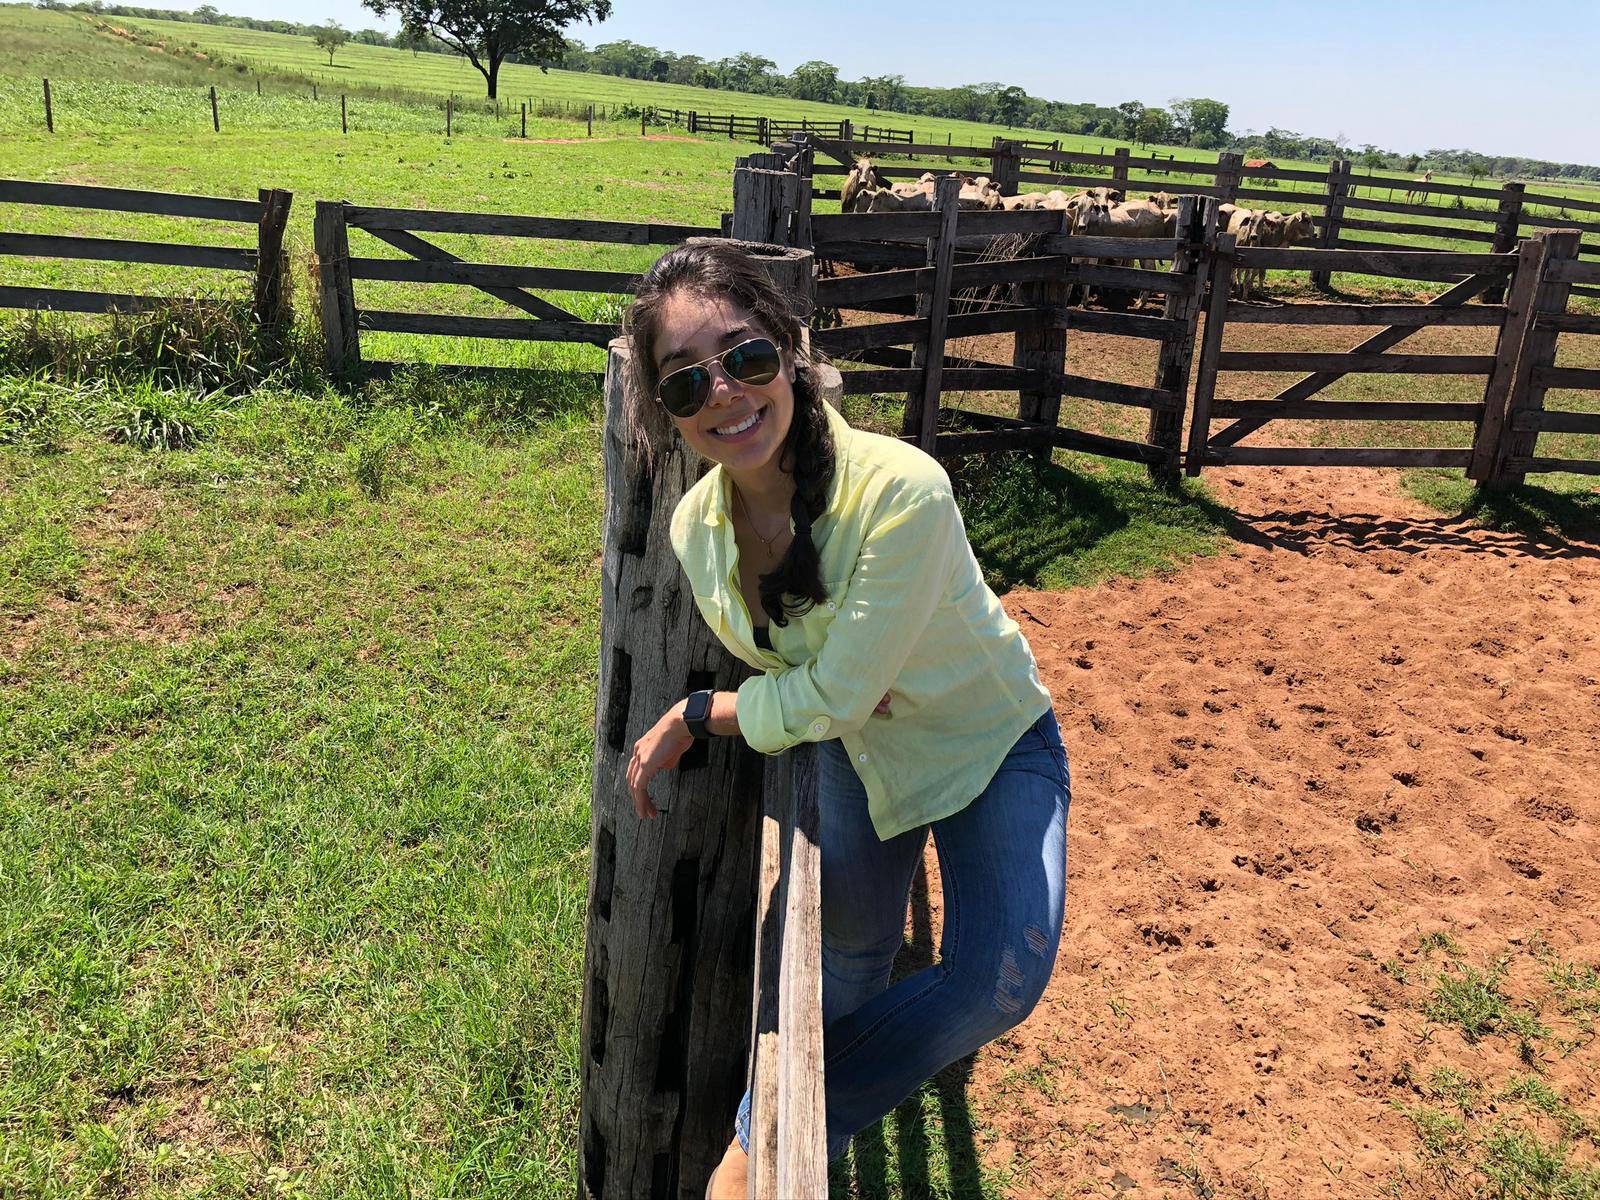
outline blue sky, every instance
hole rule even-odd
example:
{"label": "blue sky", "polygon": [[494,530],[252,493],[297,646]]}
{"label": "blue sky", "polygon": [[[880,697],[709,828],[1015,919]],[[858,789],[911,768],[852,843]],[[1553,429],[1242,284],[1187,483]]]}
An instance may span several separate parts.
{"label": "blue sky", "polygon": [[[832,62],[846,78],[897,72],[914,84],[944,86],[993,80],[1022,86],[1035,96],[1070,101],[1167,103],[1176,96],[1210,96],[1231,105],[1230,128],[1265,130],[1269,125],[1407,152],[1458,146],[1566,161],[1600,162],[1600,0],[1539,0],[1519,5],[1502,0],[1331,0],[1248,4],[1008,4],[927,0],[914,4],[865,0],[677,0],[673,3],[614,0],[615,15],[602,24],[568,31],[587,44],[624,38],[711,59],[746,50],[762,53],[785,71],[810,58]],[[350,28],[396,24],[378,20],[355,0],[212,0],[222,11],[311,22],[332,17]]]}

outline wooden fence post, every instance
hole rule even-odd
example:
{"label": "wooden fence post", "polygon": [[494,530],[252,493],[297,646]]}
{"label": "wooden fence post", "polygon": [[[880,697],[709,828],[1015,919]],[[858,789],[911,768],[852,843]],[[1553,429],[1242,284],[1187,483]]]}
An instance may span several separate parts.
{"label": "wooden fence post", "polygon": [[781,160],[773,154],[757,154],[736,160],[733,184],[733,220],[730,234],[736,240],[789,246],[795,244],[797,235],[797,215],[800,204],[800,176],[794,171],[780,168]]}
{"label": "wooden fence post", "polygon": [[697,114],[696,110],[689,110],[687,128],[689,133],[693,134],[697,133]]}
{"label": "wooden fence post", "polygon": [[[1495,253],[1510,253],[1516,249],[1520,233],[1520,222],[1525,186],[1522,182],[1508,182],[1503,185],[1491,251]],[[1484,291],[1483,302],[1493,304],[1502,303],[1506,294],[1506,288],[1497,285]]]}
{"label": "wooden fence post", "polygon": [[853,122],[848,119],[841,119],[840,126],[840,141],[845,145],[846,153],[850,153],[850,144],[853,140]]}
{"label": "wooden fence post", "polygon": [[1179,475],[1183,423],[1199,313],[1204,300],[1202,265],[1208,261],[1206,249],[1214,244],[1217,205],[1213,199],[1194,196],[1180,196],[1174,230],[1179,242],[1169,274],[1186,279],[1187,287],[1167,293],[1163,315],[1176,325],[1162,341],[1154,387],[1174,393],[1177,403],[1172,409],[1151,409],[1147,440],[1167,451],[1164,462],[1149,467],[1152,478],[1164,484],[1176,484]]}
{"label": "wooden fence post", "polygon": [[526,100],[520,104],[520,137],[526,140],[527,106]]}
{"label": "wooden fence post", "polygon": [[284,235],[293,195],[290,191],[275,189],[260,189],[257,195],[262,207],[258,225],[257,263],[254,296],[254,316],[259,326],[266,331],[268,337],[275,340],[288,314],[286,300],[287,262],[283,247]]}
{"label": "wooden fence post", "polygon": [[641,108],[640,113],[640,122],[641,138],[647,137],[647,123],[648,109]]}
{"label": "wooden fence post", "polygon": [[315,102],[318,98],[318,92],[317,85],[314,80],[312,83],[313,99]]}
{"label": "wooden fence post", "polygon": [[50,80],[46,77],[43,81],[43,91],[44,109],[48,133],[54,133],[53,118],[53,108]]}
{"label": "wooden fence post", "polygon": [[928,331],[913,349],[912,367],[923,371],[919,387],[908,394],[903,419],[902,436],[916,436],[919,446],[930,455],[936,453],[942,374],[958,216],[960,179],[949,174],[935,181],[935,210],[941,215],[938,231],[927,243],[926,265],[934,269],[934,280],[931,290],[917,296],[917,316],[928,320]]}
{"label": "wooden fence post", "polygon": [[348,129],[346,95],[341,93],[341,134],[348,135]]}
{"label": "wooden fence post", "polygon": [[1533,300],[1543,273],[1548,244],[1543,234],[1536,234],[1518,247],[1518,260],[1506,298],[1507,311],[1498,335],[1495,366],[1486,384],[1484,395],[1484,411],[1474,435],[1471,460],[1466,475],[1481,486],[1493,481],[1509,426],[1509,405],[1521,347],[1533,317]]}
{"label": "wooden fence post", "polygon": [[593,132],[594,104],[590,103],[587,108],[586,121],[586,136],[592,138]]}
{"label": "wooden fence post", "polygon": [[1129,167],[1130,149],[1126,147],[1115,147],[1112,154],[1116,160],[1112,169],[1112,177],[1114,185],[1125,193],[1129,183]]}
{"label": "wooden fence post", "polygon": [[324,363],[327,373],[334,378],[350,378],[361,366],[356,312],[349,263],[348,236],[343,202],[319,201],[316,206],[313,230],[314,251],[317,258],[321,321],[325,343]]}
{"label": "wooden fence post", "polygon": [[453,96],[447,97],[446,118],[446,133],[447,139],[451,137],[452,133],[453,117]]}
{"label": "wooden fence post", "polygon": [[216,89],[213,85],[209,90],[209,94],[211,113],[213,121],[214,132],[220,132],[220,126],[217,95]]}
{"label": "wooden fence post", "polygon": [[[724,651],[693,603],[668,540],[668,524],[679,500],[700,475],[700,465],[675,437],[648,468],[627,452],[624,380],[628,349],[621,339],[611,343],[606,376],[605,495],[600,656],[592,782],[592,841],[580,1043],[582,1086],[578,1140],[578,1195],[586,1200],[699,1196],[727,1145],[728,1130],[747,1078],[745,1034],[751,1031],[756,856],[765,784],[776,766],[736,737],[716,737],[693,748],[675,770],[658,775],[651,788],[661,815],[646,822],[635,815],[625,773],[633,743],[674,703],[701,686],[733,691],[750,671]],[[813,284],[810,252],[749,245],[783,291],[805,295]]]}
{"label": "wooden fence post", "polygon": [[[1330,163],[1327,184],[1327,202],[1318,243],[1321,248],[1337,248],[1343,212],[1343,202],[1350,189],[1350,161],[1339,159]],[[1331,282],[1331,271],[1312,271],[1310,276],[1313,286],[1327,288]]]}
{"label": "wooden fence post", "polygon": [[1208,304],[1205,331],[1195,378],[1195,390],[1185,465],[1186,474],[1191,477],[1200,476],[1210,439],[1210,422],[1218,369],[1218,360],[1225,332],[1226,312],[1231,293],[1232,265],[1237,238],[1235,234],[1218,233],[1209,256]]}
{"label": "wooden fence post", "polygon": [[1218,157],[1218,170],[1215,181],[1218,204],[1235,203],[1242,178],[1243,155],[1237,152],[1221,152]]}
{"label": "wooden fence post", "polygon": [[993,144],[992,169],[992,178],[1001,195],[1006,196],[1015,196],[1018,191],[1021,160],[1018,143],[1007,139],[995,138]]}
{"label": "wooden fence post", "polygon": [[1542,232],[1545,251],[1531,301],[1506,404],[1506,420],[1501,432],[1499,449],[1489,483],[1500,486],[1524,483],[1527,468],[1516,465],[1535,454],[1539,432],[1518,417],[1542,411],[1548,386],[1541,376],[1554,365],[1559,333],[1540,324],[1539,316],[1565,313],[1572,285],[1565,282],[1552,282],[1548,278],[1552,264],[1578,258],[1582,236],[1578,230],[1550,229]]}
{"label": "wooden fence post", "polygon": [[[1031,281],[1017,284],[1015,294],[1018,304],[1050,313],[1049,318],[1033,328],[1016,331],[1014,340],[1013,366],[1038,372],[1045,377],[1043,387],[1019,389],[1018,418],[1024,421],[1053,425],[1059,424],[1062,378],[1065,372],[1068,331],[1061,321],[1067,305],[1069,286],[1063,278]],[[1062,211],[1057,235],[1070,234],[1070,215]],[[1052,449],[1046,446],[1036,448],[1033,455],[1046,463],[1051,459]]]}

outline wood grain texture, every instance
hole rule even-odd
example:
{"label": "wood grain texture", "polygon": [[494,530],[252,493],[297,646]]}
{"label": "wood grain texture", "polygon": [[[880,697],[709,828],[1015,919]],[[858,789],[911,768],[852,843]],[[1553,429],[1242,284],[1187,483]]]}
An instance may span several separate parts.
{"label": "wood grain texture", "polygon": [[660,223],[640,223],[436,210],[423,210],[347,205],[347,223],[367,231],[400,230],[419,232],[448,232],[642,245],[678,243],[697,236],[720,236],[720,228]]}
{"label": "wood grain texture", "polygon": [[1206,460],[1208,465],[1390,467],[1465,467],[1470,457],[1470,450],[1444,448],[1405,449],[1341,447],[1304,448],[1296,447],[1213,447],[1207,451]]}
{"label": "wood grain texture", "polygon": [[1426,305],[1317,303],[1270,305],[1231,302],[1227,306],[1225,317],[1229,323],[1262,324],[1389,326],[1497,327],[1503,323],[1506,311],[1502,305],[1481,305],[1441,308]]}
{"label": "wood grain texture", "polygon": [[1223,351],[1219,356],[1218,369],[1240,371],[1288,371],[1405,374],[1467,374],[1492,372],[1495,360],[1491,355],[1360,354],[1353,353]]}
{"label": "wood grain texture", "polygon": [[1543,409],[1560,334],[1538,325],[1537,315],[1565,313],[1571,285],[1555,277],[1559,263],[1574,261],[1579,251],[1580,235],[1576,230],[1550,230],[1535,236],[1544,246],[1542,269],[1529,306],[1532,317],[1523,333],[1505,407],[1511,429],[1499,439],[1499,460],[1487,481],[1495,485],[1523,483],[1524,473],[1508,467],[1506,460],[1534,457],[1539,434],[1516,427],[1522,415]]}
{"label": "wood grain texture", "polygon": [[1192,478],[1200,475],[1210,438],[1210,424],[1213,414],[1218,365],[1229,309],[1233,307],[1229,300],[1237,239],[1235,234],[1218,233],[1208,266],[1206,324],[1195,375],[1195,386],[1185,461],[1185,473]]}
{"label": "wood grain texture", "polygon": [[74,184],[44,183],[0,178],[0,203],[59,206],[254,223],[260,219],[259,201]]}

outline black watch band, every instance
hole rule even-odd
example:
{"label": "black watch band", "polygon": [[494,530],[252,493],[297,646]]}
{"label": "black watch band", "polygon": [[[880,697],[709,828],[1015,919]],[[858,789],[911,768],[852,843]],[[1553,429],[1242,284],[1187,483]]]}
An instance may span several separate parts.
{"label": "black watch band", "polygon": [[713,690],[703,689],[690,694],[686,702],[684,717],[685,723],[692,736],[698,739],[704,739],[713,736],[705,724],[711,714]]}

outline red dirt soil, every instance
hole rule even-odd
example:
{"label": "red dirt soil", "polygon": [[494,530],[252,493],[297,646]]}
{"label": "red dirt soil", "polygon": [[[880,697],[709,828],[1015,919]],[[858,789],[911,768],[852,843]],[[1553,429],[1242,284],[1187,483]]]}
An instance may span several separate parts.
{"label": "red dirt soil", "polygon": [[[1494,1034],[1473,1045],[1420,1012],[1446,954],[1422,950],[1421,935],[1444,929],[1479,969],[1510,952],[1506,991],[1517,998],[1549,991],[1538,954],[1600,964],[1600,546],[1481,530],[1443,518],[1404,496],[1393,472],[1242,469],[1207,473],[1238,518],[1239,553],[1196,562],[1171,575],[1062,593],[1014,591],[1003,602],[1029,638],[1056,703],[1073,770],[1066,928],[1052,986],[1026,1024],[979,1052],[967,1087],[985,1165],[1011,1174],[1007,1196],[1374,1196],[1417,1163],[1418,1133],[1393,1102],[1420,1103],[1432,1072],[1449,1064],[1497,1084],[1518,1069],[1516,1039]],[[1573,1052],[1540,1047],[1542,1077],[1592,1118],[1600,1089],[1593,1033]],[[936,946],[940,885],[931,840],[926,863]],[[1426,1183],[1383,1194],[1445,1195]]]}

